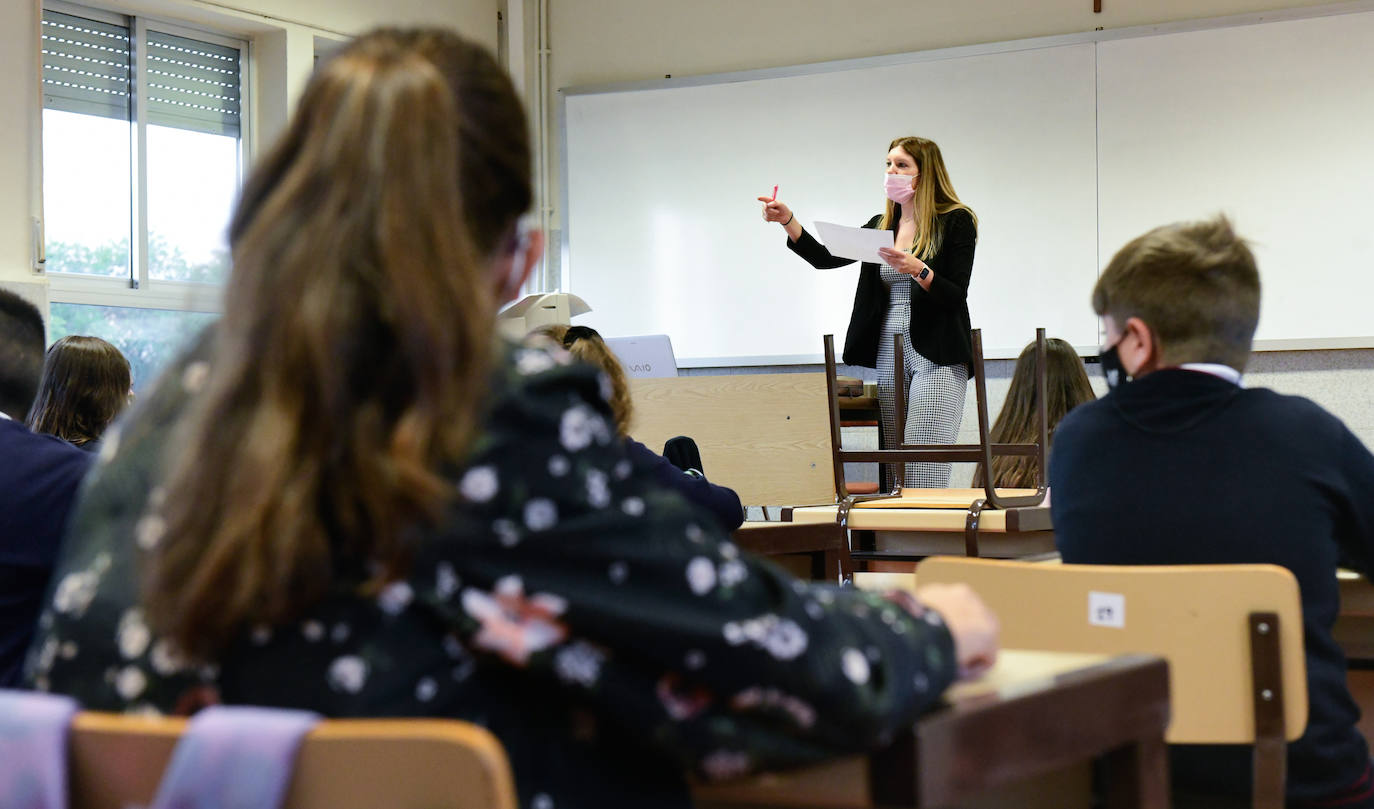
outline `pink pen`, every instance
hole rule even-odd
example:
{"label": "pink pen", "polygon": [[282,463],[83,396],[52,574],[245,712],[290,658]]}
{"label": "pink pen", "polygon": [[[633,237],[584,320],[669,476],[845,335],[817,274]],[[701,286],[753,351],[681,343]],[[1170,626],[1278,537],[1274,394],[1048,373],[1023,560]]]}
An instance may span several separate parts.
{"label": "pink pen", "polygon": [[776,201],[776,198],[778,189],[778,185],[775,185],[773,191],[772,198],[773,199],[769,201]]}

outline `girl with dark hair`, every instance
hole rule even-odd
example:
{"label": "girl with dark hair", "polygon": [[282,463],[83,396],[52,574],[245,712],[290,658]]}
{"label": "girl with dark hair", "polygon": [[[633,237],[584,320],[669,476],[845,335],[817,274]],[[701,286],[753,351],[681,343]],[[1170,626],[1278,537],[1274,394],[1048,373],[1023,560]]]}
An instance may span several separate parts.
{"label": "girl with dark hair", "polygon": [[59,338],[47,351],[38,393],[28,414],[27,425],[35,432],[54,435],[82,448],[95,449],[105,430],[124,409],[130,400],[132,384],[130,363],[115,346],[97,337],[75,335]]}
{"label": "girl with dark hair", "polygon": [[[961,422],[972,357],[967,299],[977,237],[977,218],[956,194],[937,143],[921,137],[899,137],[890,143],[885,165],[885,208],[863,226],[893,232],[894,247],[879,249],[884,264],[863,262],[843,351],[843,363],[877,369],[883,447],[896,448],[901,444],[950,444],[956,441]],[[788,235],[788,248],[819,270],[853,264],[853,259],[837,257],[803,228],[788,205],[762,196],[764,220],[781,224]],[[941,488],[949,486],[950,463],[912,463],[904,469],[904,486]],[[895,387],[908,392],[904,435],[896,435]],[[894,334],[902,337],[903,368],[895,368]],[[890,488],[900,467],[890,463],[884,471]]]}
{"label": "girl with dark hair", "polygon": [[865,749],[908,725],[964,667],[985,665],[995,652],[995,622],[969,590],[883,596],[800,582],[742,553],[677,495],[632,472],[596,371],[538,347],[503,344],[493,335],[496,308],[515,293],[541,251],[541,237],[517,224],[532,198],[529,146],[522,106],[507,76],[485,50],[449,32],[387,29],[360,36],[318,68],[286,132],[249,179],[230,231],[234,265],[221,324],[158,383],[114,437],[75,516],[25,674],[32,686],[76,695],[89,709],[182,714],[217,701],[310,709],[329,716],[437,716],[469,719],[491,728],[507,749],[525,807],[687,806],[683,769],[725,777]]}

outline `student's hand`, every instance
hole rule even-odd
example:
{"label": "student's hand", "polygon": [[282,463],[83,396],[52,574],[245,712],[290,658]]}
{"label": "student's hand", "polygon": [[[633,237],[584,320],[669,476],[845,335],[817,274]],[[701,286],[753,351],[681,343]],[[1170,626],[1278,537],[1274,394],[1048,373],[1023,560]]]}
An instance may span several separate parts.
{"label": "student's hand", "polygon": [[916,599],[940,614],[953,637],[961,679],[971,679],[979,676],[992,666],[996,659],[998,647],[999,624],[995,615],[966,584],[933,584],[917,589]]}
{"label": "student's hand", "polygon": [[774,222],[781,224],[787,223],[793,219],[793,213],[789,206],[782,202],[768,197],[759,196],[758,200],[764,203],[763,210],[763,217],[765,221]]}

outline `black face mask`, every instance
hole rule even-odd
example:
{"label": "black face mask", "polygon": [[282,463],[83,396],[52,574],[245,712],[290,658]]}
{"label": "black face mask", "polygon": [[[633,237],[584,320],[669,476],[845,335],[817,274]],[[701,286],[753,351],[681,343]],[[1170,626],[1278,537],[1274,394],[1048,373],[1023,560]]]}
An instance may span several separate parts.
{"label": "black face mask", "polygon": [[1121,384],[1130,380],[1121,362],[1118,351],[1119,341],[1108,349],[1101,351],[1099,355],[1099,362],[1109,390],[1114,390]]}

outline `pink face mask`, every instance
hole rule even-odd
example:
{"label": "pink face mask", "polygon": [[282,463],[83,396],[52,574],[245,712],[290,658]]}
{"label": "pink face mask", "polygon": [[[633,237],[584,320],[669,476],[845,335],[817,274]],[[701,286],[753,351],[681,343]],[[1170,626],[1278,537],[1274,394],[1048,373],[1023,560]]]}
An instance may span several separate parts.
{"label": "pink face mask", "polygon": [[911,201],[914,196],[915,191],[912,185],[913,177],[908,175],[885,174],[884,184],[887,198],[898,204],[905,204]]}

